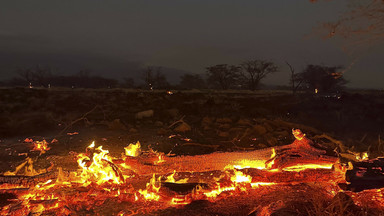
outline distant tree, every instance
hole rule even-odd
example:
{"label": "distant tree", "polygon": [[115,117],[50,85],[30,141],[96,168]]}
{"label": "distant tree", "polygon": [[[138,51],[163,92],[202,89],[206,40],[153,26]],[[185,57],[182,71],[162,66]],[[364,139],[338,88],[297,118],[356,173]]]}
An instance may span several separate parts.
{"label": "distant tree", "polygon": [[39,65],[34,66],[33,68],[19,69],[16,71],[19,76],[20,77],[24,80],[25,80],[27,85],[36,85],[46,87],[48,87],[53,75],[52,73],[52,69],[49,67],[43,67]]}
{"label": "distant tree", "polygon": [[50,82],[51,77],[52,79],[52,71],[50,67],[44,67],[46,68],[39,66],[41,65],[37,65],[34,70],[33,73],[33,78],[37,85],[44,87],[48,87],[48,86]]}
{"label": "distant tree", "polygon": [[90,81],[90,77],[91,73],[90,69],[83,69],[76,73],[75,77],[72,78],[73,85],[79,87],[85,87],[91,84],[92,83],[87,83]]}
{"label": "distant tree", "polygon": [[242,82],[244,82],[249,88],[249,89],[253,91],[256,90],[259,85],[261,80],[265,78],[267,75],[278,71],[278,67],[272,62],[261,60],[249,60],[242,63],[241,64],[241,74]]}
{"label": "distant tree", "polygon": [[123,81],[122,86],[126,88],[133,88],[135,87],[135,83],[134,79],[130,77],[125,77],[127,78],[123,78]]}
{"label": "distant tree", "polygon": [[313,65],[308,65],[304,70],[304,71],[295,75],[295,80],[300,82],[300,81],[307,85],[307,86],[311,91],[315,92],[315,90],[318,92],[330,92],[334,91],[341,90],[347,82],[344,78],[343,73],[339,71],[344,68],[340,66],[329,67],[327,66]]}
{"label": "distant tree", "polygon": [[17,75],[23,80],[25,81],[25,85],[27,86],[32,85],[33,79],[33,72],[31,68],[23,69],[20,68],[16,70]]}
{"label": "distant tree", "polygon": [[185,74],[181,76],[180,85],[181,88],[192,89],[201,89],[205,87],[205,82],[204,80],[200,75],[196,74]]}
{"label": "distant tree", "polygon": [[167,88],[170,86],[165,76],[161,71],[161,67],[147,67],[146,70],[143,71],[142,78],[145,84],[146,88],[152,90],[155,88],[162,89]]}
{"label": "distant tree", "polygon": [[290,79],[291,89],[293,94],[296,94],[297,91],[300,87],[303,81],[302,79],[300,80],[298,80],[297,75],[295,72],[294,67],[290,64],[287,62],[285,63],[289,66],[291,73]]}
{"label": "distant tree", "polygon": [[[143,71],[142,76],[143,77],[141,77],[144,82],[146,88],[151,89],[149,90],[153,90],[155,79],[154,72],[154,68],[149,66],[150,67],[148,67]],[[160,70],[160,68],[157,68],[157,70]]]}
{"label": "distant tree", "polygon": [[208,83],[207,84],[212,86],[216,88],[227,89],[228,89],[234,86],[237,82],[239,78],[240,67],[233,65],[221,64],[209,67],[206,68],[208,77],[207,81]]}
{"label": "distant tree", "polygon": [[160,89],[165,89],[170,87],[170,85],[166,78],[166,76],[159,70],[161,69],[158,69],[155,75],[154,80],[154,84],[155,88]]}

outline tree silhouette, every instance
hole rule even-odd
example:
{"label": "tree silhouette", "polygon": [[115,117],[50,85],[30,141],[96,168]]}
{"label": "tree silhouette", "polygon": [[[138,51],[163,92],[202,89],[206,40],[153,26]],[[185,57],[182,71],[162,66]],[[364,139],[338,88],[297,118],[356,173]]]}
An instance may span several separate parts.
{"label": "tree silhouette", "polygon": [[165,76],[161,71],[161,67],[153,67],[149,66],[151,67],[147,67],[147,69],[143,71],[142,78],[144,81],[146,88],[152,90],[155,88],[161,89],[168,88],[170,85],[167,80]]}
{"label": "tree silhouette", "polygon": [[203,78],[200,75],[196,74],[185,74],[181,76],[180,85],[181,88],[192,89],[200,89],[205,87],[205,82]]}
{"label": "tree silhouette", "polygon": [[36,85],[44,87],[48,87],[49,84],[53,76],[51,67],[41,67],[40,65],[36,65],[35,67],[23,69],[19,69],[15,72],[26,82],[27,85]]}
{"label": "tree silhouette", "polygon": [[344,68],[340,66],[329,67],[327,66],[313,65],[308,65],[302,72],[295,75],[295,80],[307,85],[308,89],[313,92],[327,92],[340,91],[347,82],[343,77],[343,73],[339,71]]}
{"label": "tree silhouette", "polygon": [[291,73],[290,81],[292,93],[295,94],[296,94],[297,91],[300,87],[303,81],[301,78],[301,80],[297,80],[297,73],[296,75],[295,70],[293,66],[287,62],[285,63],[289,66]]}
{"label": "tree silhouette", "polygon": [[208,80],[208,85],[210,85],[216,88],[220,88],[225,90],[230,88],[234,86],[237,82],[239,78],[240,67],[232,65],[223,64],[219,64],[219,65],[212,66],[206,68],[208,77],[207,82]]}
{"label": "tree silhouette", "polygon": [[241,69],[242,67],[241,74],[242,82],[243,82],[247,85],[248,85],[249,89],[253,91],[256,90],[259,85],[261,80],[265,78],[267,75],[278,71],[278,69],[276,65],[272,62],[261,60],[249,60],[242,63],[241,64]]}

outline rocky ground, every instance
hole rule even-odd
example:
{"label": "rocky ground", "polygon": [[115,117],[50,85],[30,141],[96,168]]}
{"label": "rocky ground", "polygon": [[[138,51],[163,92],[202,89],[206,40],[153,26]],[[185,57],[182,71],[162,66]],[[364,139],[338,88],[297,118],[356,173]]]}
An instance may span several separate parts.
{"label": "rocky ground", "polygon": [[[96,90],[80,89],[0,89],[0,173],[14,169],[28,157],[33,159],[35,169],[48,169],[52,164],[69,169],[77,169],[77,164],[71,152],[84,152],[85,148],[93,141],[109,150],[113,156],[119,156],[128,144],[140,141],[143,150],[150,150],[177,155],[198,155],[219,152],[248,151],[293,143],[292,128],[299,128],[321,148],[326,149],[328,155],[339,156],[347,160],[356,158],[363,151],[368,151],[372,158],[383,154],[382,140],[384,113],[384,94],[380,92],[349,92],[339,96],[325,95],[300,94],[293,96],[290,92],[278,91],[210,91],[206,90],[176,91],[154,91],[111,89]],[[37,151],[30,151],[34,147],[30,140],[37,141],[47,140],[50,149],[44,155]],[[182,209],[169,209],[157,214],[185,215],[190,207]],[[211,205],[203,211],[210,212],[214,215],[219,211],[227,211],[222,206],[214,209]],[[273,194],[264,197],[268,203],[275,203]],[[192,204],[191,214],[199,212]],[[247,208],[248,214],[252,209]]]}
{"label": "rocky ground", "polygon": [[[374,154],[381,154],[383,150],[382,141],[384,114],[384,94],[380,92],[345,93],[340,98],[306,94],[292,95],[288,92],[280,91],[232,91],[222,92],[197,90],[172,92],[114,89],[97,90],[79,89],[30,89],[18,88],[14,89],[0,89],[0,147],[9,150],[1,151],[3,158],[13,157],[16,149],[9,146],[27,147],[21,143],[25,138],[57,140],[51,154],[66,154],[70,151],[81,151],[94,140],[114,151],[114,147],[119,150],[130,143],[140,141],[144,149],[150,148],[165,153],[196,155],[220,151],[250,150],[292,143],[293,139],[291,132],[292,128],[299,128],[313,139],[318,139],[319,144],[329,144],[340,148],[341,144],[352,150],[365,151],[369,150]],[[340,141],[329,140],[330,137]]]}

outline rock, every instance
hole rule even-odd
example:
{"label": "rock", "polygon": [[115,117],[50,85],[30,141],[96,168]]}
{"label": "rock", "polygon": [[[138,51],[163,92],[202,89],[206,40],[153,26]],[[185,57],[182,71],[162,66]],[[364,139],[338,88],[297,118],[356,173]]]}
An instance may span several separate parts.
{"label": "rock", "polygon": [[251,126],[252,125],[252,121],[248,119],[239,119],[236,124],[242,126]]}
{"label": "rock", "polygon": [[267,148],[268,146],[262,143],[261,143],[257,145],[260,149]]}
{"label": "rock", "polygon": [[267,132],[266,128],[260,125],[257,125],[253,126],[253,129],[256,134],[261,136],[262,135],[266,134]]}
{"label": "rock", "polygon": [[175,132],[184,133],[191,130],[191,128],[187,123],[183,122],[181,123],[173,129]]}
{"label": "rock", "polygon": [[138,130],[134,128],[130,128],[129,131],[129,133],[138,133]]}
{"label": "rock", "polygon": [[232,120],[229,118],[217,118],[216,121],[218,123],[222,123],[220,124],[225,123],[232,123]]}
{"label": "rock", "polygon": [[211,130],[213,129],[209,126],[204,126],[203,129],[205,131]]}
{"label": "rock", "polygon": [[219,132],[218,133],[219,138],[220,137],[224,137],[225,138],[229,136],[229,134],[230,133],[221,131]]}
{"label": "rock", "polygon": [[278,143],[277,139],[272,136],[267,136],[263,137],[265,138],[269,146],[274,146],[278,145]]}
{"label": "rock", "polygon": [[147,110],[136,113],[135,118],[138,119],[148,118],[153,117],[154,113],[155,112],[151,109],[152,110]]}
{"label": "rock", "polygon": [[274,136],[274,137],[281,138],[289,138],[291,136],[289,132],[285,130],[283,131],[275,131],[273,132]]}
{"label": "rock", "polygon": [[214,119],[215,118],[209,117],[207,117],[207,116],[203,118],[201,122],[201,126],[204,127],[209,126],[213,123]]}
{"label": "rock", "polygon": [[267,131],[268,132],[273,132],[274,130],[272,126],[266,122],[263,124],[263,125]]}
{"label": "rock", "polygon": [[231,128],[231,125],[229,124],[220,124],[218,128],[222,130],[227,130]]}
{"label": "rock", "polygon": [[158,135],[166,135],[169,131],[163,128],[160,128],[157,132]]}
{"label": "rock", "polygon": [[234,127],[235,128],[230,128],[228,131],[228,133],[233,134],[243,134],[244,132],[244,128]]}
{"label": "rock", "polygon": [[166,111],[169,115],[171,118],[177,118],[179,115],[179,110],[175,108],[171,109],[169,109]]}
{"label": "rock", "polygon": [[108,129],[113,130],[125,130],[128,128],[122,123],[121,123],[120,119],[115,119],[112,121],[103,121],[100,123],[107,125]]}
{"label": "rock", "polygon": [[163,122],[159,121],[157,121],[153,124],[157,127],[162,127],[164,125]]}

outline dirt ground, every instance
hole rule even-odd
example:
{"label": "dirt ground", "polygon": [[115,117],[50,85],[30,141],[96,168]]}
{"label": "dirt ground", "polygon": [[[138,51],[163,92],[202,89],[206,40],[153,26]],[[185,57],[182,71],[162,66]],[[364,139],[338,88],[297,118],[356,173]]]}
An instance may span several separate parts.
{"label": "dirt ground", "polygon": [[[324,134],[328,135],[338,140],[347,148],[359,151],[370,151],[372,155],[380,155],[383,151],[382,141],[384,114],[384,93],[379,91],[373,92],[351,92],[336,96],[327,95],[300,94],[293,96],[290,92],[280,91],[223,91],[201,90],[179,91],[152,91],[117,89],[36,89],[14,88],[12,89],[0,89],[0,143],[2,163],[0,171],[8,170],[16,165],[15,161],[23,161],[30,148],[23,140],[27,138],[38,140],[57,141],[51,145],[51,149],[42,158],[52,155],[67,155],[71,151],[81,152],[93,141],[109,150],[114,154],[120,154],[124,146],[140,140],[144,150],[151,148],[157,151],[179,155],[193,155],[210,153],[216,151],[233,151],[250,150],[288,144],[294,140],[291,134],[291,128],[299,128],[311,138]],[[320,144],[329,144],[329,140],[319,139]]]}
{"label": "dirt ground", "polygon": [[[292,129],[300,129],[319,147],[326,150],[328,155],[337,156],[341,153],[349,153],[367,151],[371,158],[384,155],[383,139],[384,101],[384,92],[348,92],[341,95],[316,95],[303,93],[296,95],[283,91],[222,91],[202,90],[180,91],[152,91],[117,89],[31,89],[17,88],[13,89],[0,89],[0,174],[14,169],[28,158],[33,160],[35,169],[49,169],[52,165],[74,171],[78,166],[74,155],[84,151],[94,140],[97,145],[109,150],[112,156],[119,157],[130,143],[140,142],[144,151],[152,150],[173,155],[200,155],[218,152],[248,151],[290,144],[294,141]],[[350,197],[342,194],[329,198],[314,197],[314,194],[319,194],[323,187],[309,184],[289,185],[283,195],[280,189],[262,189],[238,196],[228,197],[212,203],[204,200],[193,202],[181,208],[169,208],[163,209],[148,203],[148,208],[154,208],[150,215],[262,215],[263,211],[274,211],[276,215],[307,215],[310,210],[312,215],[318,215],[342,200],[349,213],[362,211],[353,204]],[[114,206],[114,200],[110,200],[100,209],[96,207],[90,211],[96,212],[113,211],[105,214],[110,214],[129,209],[123,214],[149,215],[145,212],[128,212],[137,208],[141,210],[144,204],[120,203],[118,208],[127,207],[122,209],[102,209],[106,206]],[[32,151],[33,145],[29,140],[38,141],[47,140],[51,149],[42,154],[38,151]],[[280,206],[282,200],[285,206],[276,213],[274,205]],[[150,176],[141,177],[142,186],[149,180]],[[93,213],[86,210],[84,215]]]}

